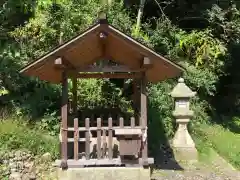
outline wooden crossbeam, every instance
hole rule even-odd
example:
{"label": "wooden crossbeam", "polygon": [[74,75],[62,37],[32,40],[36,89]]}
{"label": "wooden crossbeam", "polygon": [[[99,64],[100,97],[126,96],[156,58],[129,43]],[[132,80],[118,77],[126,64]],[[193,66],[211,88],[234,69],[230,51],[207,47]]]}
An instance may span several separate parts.
{"label": "wooden crossbeam", "polygon": [[144,67],[140,68],[130,68],[124,65],[112,66],[108,66],[100,67],[94,66],[90,65],[92,66],[88,66],[84,68],[77,68],[76,67],[77,71],[82,72],[141,72],[146,70],[147,68]]}
{"label": "wooden crossbeam", "polygon": [[140,78],[141,76],[141,74],[139,73],[120,73],[116,74],[110,73],[80,73],[74,74],[74,72],[69,72],[69,76],[74,76],[74,75],[78,78],[94,78],[98,79],[101,78],[105,78],[122,79],[129,79]]}

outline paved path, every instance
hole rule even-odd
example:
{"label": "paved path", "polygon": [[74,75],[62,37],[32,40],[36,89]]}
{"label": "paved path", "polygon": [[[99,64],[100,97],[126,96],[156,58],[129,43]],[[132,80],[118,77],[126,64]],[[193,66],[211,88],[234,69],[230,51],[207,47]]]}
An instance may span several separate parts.
{"label": "paved path", "polygon": [[240,172],[235,169],[227,162],[214,151],[212,150],[211,158],[207,156],[208,161],[203,161],[196,163],[191,163],[186,164],[182,163],[176,163],[173,158],[172,159],[171,153],[166,153],[166,149],[164,155],[160,157],[161,161],[158,162],[158,164],[152,174],[152,180],[240,180]]}
{"label": "paved path", "polygon": [[155,171],[152,176],[152,180],[240,180],[240,173],[235,171],[229,172],[228,173],[224,172],[217,172],[201,169],[199,170],[183,171],[179,171],[165,170]]}

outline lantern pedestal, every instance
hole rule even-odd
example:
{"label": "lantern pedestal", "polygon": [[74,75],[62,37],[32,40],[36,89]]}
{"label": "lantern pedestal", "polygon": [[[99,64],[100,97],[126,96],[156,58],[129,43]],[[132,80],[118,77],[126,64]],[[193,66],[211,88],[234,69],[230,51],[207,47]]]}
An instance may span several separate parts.
{"label": "lantern pedestal", "polygon": [[182,161],[187,160],[187,161],[191,160],[194,161],[198,160],[198,153],[194,142],[189,133],[187,129],[187,124],[189,120],[187,121],[186,119],[185,121],[181,120],[182,121],[177,121],[177,122],[179,125],[171,144],[174,154],[176,160]]}
{"label": "lantern pedestal", "polygon": [[197,148],[193,148],[179,147],[172,147],[175,160],[181,162],[181,161],[196,162],[198,161],[198,153],[196,149]]}

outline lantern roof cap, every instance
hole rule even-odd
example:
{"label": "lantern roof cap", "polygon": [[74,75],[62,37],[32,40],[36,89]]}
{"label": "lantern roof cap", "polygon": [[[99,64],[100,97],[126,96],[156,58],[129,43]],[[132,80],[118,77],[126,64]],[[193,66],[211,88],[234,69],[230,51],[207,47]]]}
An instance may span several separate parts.
{"label": "lantern roof cap", "polygon": [[194,92],[184,83],[184,79],[183,78],[179,78],[178,81],[178,83],[174,88],[170,94],[172,97],[177,98],[187,98],[194,97],[196,94],[196,92]]}

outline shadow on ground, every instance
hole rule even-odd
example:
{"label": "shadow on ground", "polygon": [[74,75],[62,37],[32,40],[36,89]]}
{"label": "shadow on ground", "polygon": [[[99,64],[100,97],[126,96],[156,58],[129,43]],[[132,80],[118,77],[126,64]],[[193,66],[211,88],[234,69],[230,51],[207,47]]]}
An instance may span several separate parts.
{"label": "shadow on ground", "polygon": [[157,169],[170,170],[185,170],[178,163],[174,157],[174,155],[173,151],[165,134],[165,130],[161,120],[159,119],[161,116],[158,112],[158,111],[153,108],[149,108],[149,115],[148,120],[149,118],[149,123],[148,127],[149,127],[148,133],[149,141],[148,145],[149,151],[149,155],[150,157],[154,157],[154,164],[152,167],[152,171]]}

